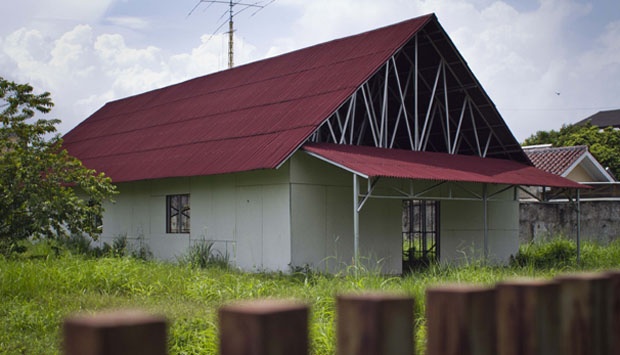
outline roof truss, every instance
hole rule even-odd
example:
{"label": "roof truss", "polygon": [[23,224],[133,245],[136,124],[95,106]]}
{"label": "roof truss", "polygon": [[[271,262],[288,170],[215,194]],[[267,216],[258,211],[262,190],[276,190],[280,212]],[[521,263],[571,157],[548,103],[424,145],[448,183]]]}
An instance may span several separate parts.
{"label": "roof truss", "polygon": [[419,32],[351,95],[309,138],[309,142],[361,145],[418,151],[429,151],[509,159],[529,163],[520,146],[452,43],[438,23],[431,23]]}

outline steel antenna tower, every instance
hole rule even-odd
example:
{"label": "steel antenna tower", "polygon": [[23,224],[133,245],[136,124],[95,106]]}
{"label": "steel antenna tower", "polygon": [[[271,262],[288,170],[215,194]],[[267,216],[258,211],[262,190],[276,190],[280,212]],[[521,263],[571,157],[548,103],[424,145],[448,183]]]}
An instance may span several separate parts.
{"label": "steel antenna tower", "polygon": [[[188,17],[203,3],[208,3],[207,8],[214,4],[225,4],[229,5],[229,9],[219,18],[222,19],[228,13],[228,28],[229,26],[228,35],[228,68],[232,68],[234,65],[234,25],[233,20],[234,16],[248,9],[253,8],[257,10],[250,16],[254,16],[258,12],[276,0],[266,1],[257,1],[252,3],[248,3],[241,1],[235,1],[231,0],[227,1],[209,0],[199,0],[192,10],[189,12]],[[213,34],[217,33],[226,23],[226,22],[222,22]],[[243,8],[235,13],[234,7],[239,6]]]}

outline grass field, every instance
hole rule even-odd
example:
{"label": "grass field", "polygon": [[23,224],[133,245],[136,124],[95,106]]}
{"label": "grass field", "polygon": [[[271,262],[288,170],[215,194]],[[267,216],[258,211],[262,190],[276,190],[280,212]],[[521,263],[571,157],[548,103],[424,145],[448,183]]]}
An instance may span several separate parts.
{"label": "grass field", "polygon": [[335,350],[334,295],[341,293],[380,290],[414,296],[416,303],[416,325],[417,353],[424,353],[424,291],[427,286],[447,282],[487,284],[514,277],[539,277],[548,278],[562,272],[618,268],[620,264],[620,242],[615,242],[605,247],[590,243],[583,245],[581,266],[576,266],[574,243],[558,239],[546,244],[522,246],[522,253],[510,267],[493,267],[476,264],[459,267],[432,266],[428,270],[416,272],[404,277],[383,276],[371,271],[350,270],[335,276],[309,272],[289,274],[272,273],[250,274],[218,267],[197,268],[187,264],[162,263],[127,257],[105,257],[95,258],[63,252],[56,256],[47,256],[34,252],[17,257],[0,257],[0,352],[4,354],[58,354],[60,346],[60,324],[65,316],[78,312],[90,313],[108,309],[136,308],[163,315],[169,320],[169,345],[171,354],[217,354],[217,310],[220,305],[237,300],[260,298],[293,298],[311,304],[311,318],[310,331],[312,354],[333,354]]}

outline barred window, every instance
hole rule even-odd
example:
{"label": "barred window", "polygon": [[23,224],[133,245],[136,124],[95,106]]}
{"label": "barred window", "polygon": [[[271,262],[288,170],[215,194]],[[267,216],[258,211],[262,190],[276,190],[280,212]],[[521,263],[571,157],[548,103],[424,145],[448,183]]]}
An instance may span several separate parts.
{"label": "barred window", "polygon": [[190,233],[190,199],[189,194],[182,194],[178,195],[170,195],[166,196],[166,209],[167,213],[166,232],[169,233]]}

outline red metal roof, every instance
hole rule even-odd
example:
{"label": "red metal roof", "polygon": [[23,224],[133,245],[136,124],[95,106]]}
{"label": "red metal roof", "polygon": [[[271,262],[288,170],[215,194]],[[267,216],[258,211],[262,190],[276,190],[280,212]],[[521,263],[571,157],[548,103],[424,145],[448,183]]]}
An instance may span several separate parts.
{"label": "red metal roof", "polygon": [[564,175],[567,169],[573,165],[578,159],[588,152],[588,148],[585,146],[572,146],[568,147],[533,147],[531,148],[525,147],[524,150],[535,167],[556,175]]}
{"label": "red metal roof", "polygon": [[116,182],[121,182],[172,177],[206,175],[274,168],[282,163],[363,83],[418,31],[431,21],[437,21],[434,15],[428,15],[358,35],[333,41],[145,93],[108,103],[64,136],[64,147],[91,169],[104,172]]}
{"label": "red metal roof", "polygon": [[488,158],[466,155],[453,155],[445,153],[426,152],[358,146],[329,144],[305,144],[302,149],[332,163],[368,177],[388,177],[410,179],[471,182],[482,183],[569,188],[584,188],[584,186],[572,181],[525,164],[509,160]]}

